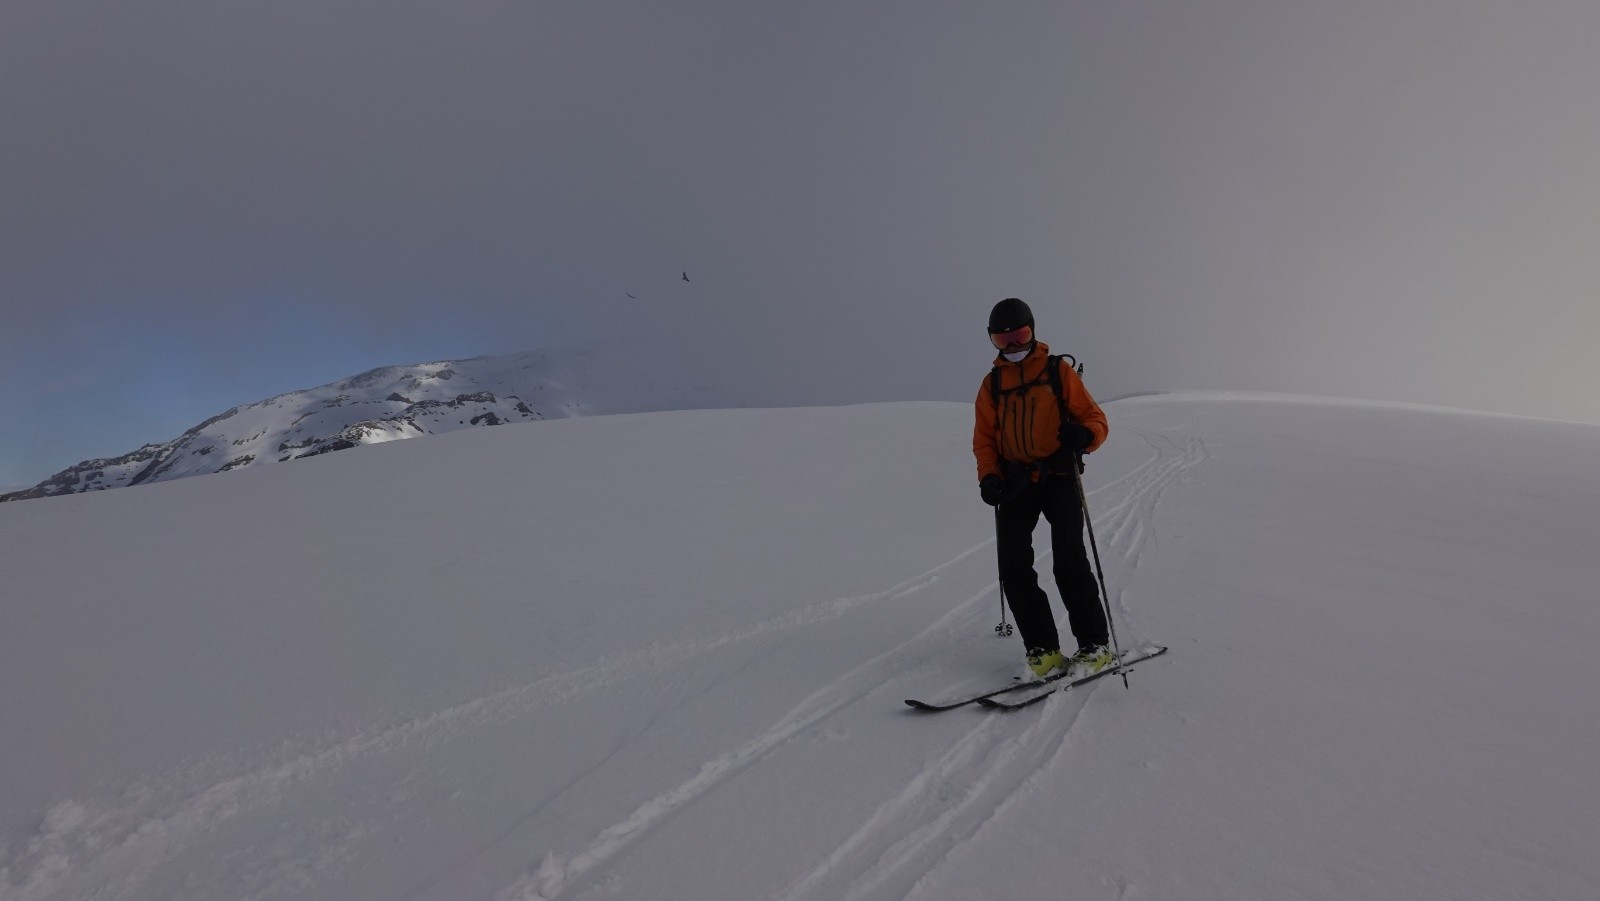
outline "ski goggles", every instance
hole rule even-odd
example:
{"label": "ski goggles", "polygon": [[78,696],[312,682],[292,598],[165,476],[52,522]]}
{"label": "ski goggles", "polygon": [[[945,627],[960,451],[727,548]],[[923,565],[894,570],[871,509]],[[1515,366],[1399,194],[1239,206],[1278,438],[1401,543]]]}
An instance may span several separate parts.
{"label": "ski goggles", "polygon": [[1008,331],[990,334],[991,341],[996,348],[1003,350],[1009,347],[1021,347],[1033,342],[1033,328],[1026,325],[1016,329]]}

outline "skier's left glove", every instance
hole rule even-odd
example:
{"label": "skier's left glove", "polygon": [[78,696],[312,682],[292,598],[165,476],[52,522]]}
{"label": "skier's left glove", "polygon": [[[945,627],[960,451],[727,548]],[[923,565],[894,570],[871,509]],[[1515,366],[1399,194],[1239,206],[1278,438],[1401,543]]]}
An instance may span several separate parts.
{"label": "skier's left glove", "polygon": [[1095,437],[1094,433],[1085,426],[1077,423],[1069,423],[1061,428],[1061,451],[1069,453],[1081,452],[1093,442]]}

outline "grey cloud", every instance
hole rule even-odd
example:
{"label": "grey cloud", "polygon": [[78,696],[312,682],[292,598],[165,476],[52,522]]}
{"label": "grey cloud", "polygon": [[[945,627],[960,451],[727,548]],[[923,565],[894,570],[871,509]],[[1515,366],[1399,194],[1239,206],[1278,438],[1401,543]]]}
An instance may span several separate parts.
{"label": "grey cloud", "polygon": [[374,329],[425,334],[450,314],[485,323],[484,354],[599,333],[654,335],[683,354],[720,356],[783,402],[969,397],[987,361],[980,322],[993,299],[1024,295],[1040,310],[1042,333],[1091,361],[1091,386],[1106,395],[1166,387],[1232,387],[1356,394],[1600,420],[1600,403],[1586,390],[1600,270],[1588,245],[1600,217],[1600,68],[1591,49],[1600,7],[1549,2],[1095,4],[823,3],[778,6],[729,2],[586,4],[153,0],[143,3],[12,3],[0,8],[0,196],[0,349],[44,343],[63,359],[87,352],[96,309],[220,323],[260,303],[324,304]]}

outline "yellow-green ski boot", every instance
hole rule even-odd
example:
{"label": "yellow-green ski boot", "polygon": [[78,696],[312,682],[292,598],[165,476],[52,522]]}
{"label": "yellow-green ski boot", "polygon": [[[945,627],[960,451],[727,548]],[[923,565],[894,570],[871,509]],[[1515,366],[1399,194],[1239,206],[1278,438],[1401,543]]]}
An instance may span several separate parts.
{"label": "yellow-green ski boot", "polygon": [[1080,648],[1072,657],[1069,662],[1073,677],[1081,677],[1091,675],[1100,671],[1113,663],[1114,658],[1107,646],[1098,644]]}
{"label": "yellow-green ski boot", "polygon": [[1055,671],[1067,667],[1068,661],[1059,649],[1046,650],[1034,647],[1027,652],[1027,665],[1030,671],[1038,678],[1043,678]]}

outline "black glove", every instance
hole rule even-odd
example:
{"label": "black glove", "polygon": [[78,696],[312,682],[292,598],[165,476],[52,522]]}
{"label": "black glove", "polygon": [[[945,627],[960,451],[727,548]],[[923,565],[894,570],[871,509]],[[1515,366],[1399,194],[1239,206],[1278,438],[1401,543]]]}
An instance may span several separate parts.
{"label": "black glove", "polygon": [[982,499],[986,504],[997,507],[1002,501],[1005,488],[1003,479],[999,475],[991,474],[982,478],[980,482],[980,491]]}
{"label": "black glove", "polygon": [[1081,451],[1094,441],[1095,436],[1093,432],[1083,425],[1076,423],[1068,423],[1061,428],[1061,452],[1076,453]]}

